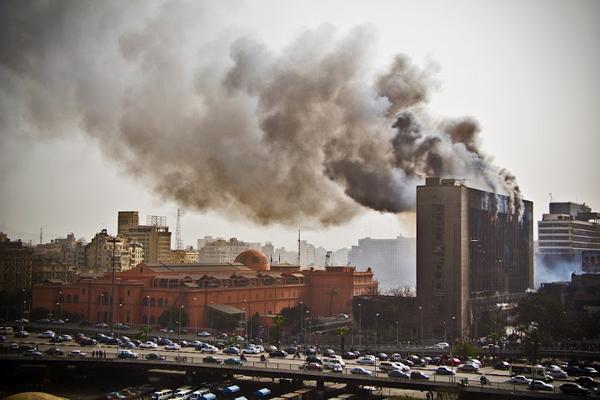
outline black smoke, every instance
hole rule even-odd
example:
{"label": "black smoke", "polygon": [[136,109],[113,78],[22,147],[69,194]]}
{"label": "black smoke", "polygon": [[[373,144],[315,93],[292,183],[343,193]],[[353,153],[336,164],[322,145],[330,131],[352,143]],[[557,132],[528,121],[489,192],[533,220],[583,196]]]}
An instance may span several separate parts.
{"label": "black smoke", "polygon": [[[78,128],[97,141],[106,156],[115,160],[129,173],[150,180],[156,192],[190,209],[212,209],[264,223],[331,225],[347,222],[366,208],[395,214],[414,209],[414,187],[429,175],[466,178],[509,196],[517,208],[521,197],[513,175],[493,165],[479,147],[479,126],[472,117],[440,121],[429,117],[426,106],[435,83],[435,66],[418,67],[403,55],[396,55],[386,70],[374,74],[371,69],[373,33],[369,27],[358,27],[340,38],[330,25],[302,33],[281,51],[274,52],[259,40],[214,26],[226,14],[217,6],[199,2],[41,1],[3,1],[0,5],[0,125],[2,146],[23,137],[58,136]],[[2,150],[3,158],[8,159],[8,151]]]}

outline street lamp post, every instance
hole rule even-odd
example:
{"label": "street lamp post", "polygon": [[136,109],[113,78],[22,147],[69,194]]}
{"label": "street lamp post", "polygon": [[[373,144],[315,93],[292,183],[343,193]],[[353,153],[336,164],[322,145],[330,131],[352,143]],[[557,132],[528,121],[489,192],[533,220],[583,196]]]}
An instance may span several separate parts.
{"label": "street lamp post", "polygon": [[[59,302],[56,303],[58,316],[59,320],[62,320],[62,309],[59,300]],[[59,321],[59,337],[62,336],[62,326]],[[54,337],[55,340],[54,341],[55,346],[53,347],[56,347],[57,339],[58,338]],[[60,301],[60,298],[59,299]]]}
{"label": "street lamp post", "polygon": [[454,316],[451,317],[452,321],[452,340],[451,338],[452,344],[454,344],[455,334],[455,323],[456,317]]}
{"label": "street lamp post", "polygon": [[398,330],[399,326],[399,321],[397,321],[395,322],[396,330],[396,336],[395,343],[397,347],[399,340]]}
{"label": "street lamp post", "polygon": [[246,347],[248,343],[248,311],[247,307],[248,307],[247,301],[244,297],[243,301],[244,307],[243,305],[244,317],[244,343]]}
{"label": "street lamp post", "polygon": [[181,336],[182,318],[182,311],[184,307],[184,305],[181,305],[179,311],[179,321],[178,344],[178,359],[180,359],[181,340]]}
{"label": "street lamp post", "polygon": [[446,321],[443,321],[443,329],[444,337],[443,341],[446,342]]}
{"label": "street lamp post", "polygon": [[[310,343],[311,328],[310,321],[310,310],[307,310],[306,312],[307,324],[309,325],[308,328],[308,343]],[[305,326],[305,334],[306,332],[306,324]]]}
{"label": "street lamp post", "polygon": [[193,298],[194,304],[193,310],[192,312],[194,316],[194,322],[195,336],[197,339],[198,329],[197,318],[197,314],[198,312],[196,308],[196,304],[197,298],[195,297]]}
{"label": "street lamp post", "polygon": [[[122,315],[122,310],[123,304],[121,303],[119,303],[119,307],[117,311],[117,319],[116,323],[118,324],[120,323],[120,319]],[[117,353],[118,353],[120,345],[119,335],[119,331],[117,327],[116,331],[117,337]]]}
{"label": "street lamp post", "polygon": [[418,308],[420,312],[420,329],[421,327],[420,334],[420,339],[421,347],[423,344],[423,308],[420,304],[418,307]]}
{"label": "street lamp post", "polygon": [[[104,292],[100,294],[100,302],[101,300],[100,309],[100,317],[101,317],[99,322],[104,322],[104,299],[105,295]],[[101,332],[104,333],[104,325],[101,325]]]}
{"label": "street lamp post", "polygon": [[302,341],[300,342],[305,342],[305,340],[303,326],[304,312],[303,301],[300,301],[301,310],[300,317],[300,333],[302,336]]}
{"label": "street lamp post", "polygon": [[150,329],[150,317],[149,313],[150,305],[150,295],[146,296],[147,304],[147,316],[146,337],[146,341],[148,341],[148,337]]}
{"label": "street lamp post", "polygon": [[375,332],[375,350],[377,349],[378,345],[378,319],[380,315],[379,313],[376,313],[376,317],[375,326],[376,327]]}
{"label": "street lamp post", "polygon": [[359,311],[359,347],[363,348],[362,347],[362,307],[361,303],[358,303]]}

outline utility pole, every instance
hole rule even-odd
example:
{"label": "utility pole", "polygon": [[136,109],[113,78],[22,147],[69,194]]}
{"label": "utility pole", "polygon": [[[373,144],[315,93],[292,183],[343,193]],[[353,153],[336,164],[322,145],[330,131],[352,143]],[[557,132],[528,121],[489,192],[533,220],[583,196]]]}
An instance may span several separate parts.
{"label": "utility pole", "polygon": [[111,290],[110,307],[110,322],[111,334],[113,333],[114,327],[114,307],[115,301],[114,303],[115,281],[115,250],[117,239],[114,237],[108,241],[112,243],[112,255],[111,259],[112,269]]}

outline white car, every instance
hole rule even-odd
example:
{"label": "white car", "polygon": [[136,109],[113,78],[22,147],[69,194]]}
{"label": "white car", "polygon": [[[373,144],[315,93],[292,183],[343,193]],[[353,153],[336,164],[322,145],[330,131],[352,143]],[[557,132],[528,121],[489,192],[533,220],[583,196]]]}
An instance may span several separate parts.
{"label": "white car", "polygon": [[55,332],[51,331],[50,329],[39,334],[38,335],[37,337],[40,338],[54,338],[55,336]]}
{"label": "white car", "polygon": [[323,367],[329,369],[333,369],[335,365],[340,365],[341,367],[345,367],[345,362],[339,359],[335,358],[327,358],[323,359]]}
{"label": "white car", "polygon": [[362,375],[368,375],[368,376],[372,375],[372,372],[362,367],[356,367],[354,368],[353,368],[349,371],[353,374]]}
{"label": "white car", "polygon": [[69,357],[76,358],[86,358],[87,354],[86,353],[81,351],[82,350],[73,350],[69,353]]}
{"label": "white car", "polygon": [[367,356],[359,358],[356,362],[359,364],[366,365],[375,365],[375,359]]}
{"label": "white car", "polygon": [[568,378],[568,374],[565,371],[561,370],[550,370],[552,371],[548,371],[548,375],[555,379],[566,379]]}
{"label": "white car", "polygon": [[260,354],[261,352],[258,348],[254,347],[246,347],[248,348],[244,348],[242,351],[243,354]]}
{"label": "white car", "polygon": [[521,375],[517,375],[510,378],[509,382],[515,384],[520,384],[527,385],[531,384],[532,380],[533,379],[526,378],[525,376]]}
{"label": "white car", "polygon": [[172,351],[180,350],[180,345],[176,343],[171,343],[173,344],[166,345],[164,348],[165,350]]}
{"label": "white car", "polygon": [[145,341],[147,342],[143,342],[138,346],[141,348],[146,348],[153,349],[158,347],[158,346],[155,342],[149,341]]}
{"label": "white car", "polygon": [[554,389],[553,385],[551,385],[539,380],[534,380],[530,383],[529,388],[531,390],[554,391]]}
{"label": "white car", "polygon": [[203,331],[201,332],[199,332],[198,331],[197,336],[202,337],[209,337],[211,336],[209,332]]}
{"label": "white car", "polygon": [[210,345],[205,345],[201,350],[201,352],[213,354],[218,352],[218,348],[214,346]]}

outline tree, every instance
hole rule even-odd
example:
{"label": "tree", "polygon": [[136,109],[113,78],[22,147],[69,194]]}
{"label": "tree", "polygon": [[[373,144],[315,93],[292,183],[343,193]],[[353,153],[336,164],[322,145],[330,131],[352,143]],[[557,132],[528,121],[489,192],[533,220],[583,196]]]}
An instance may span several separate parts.
{"label": "tree", "polygon": [[472,344],[465,341],[457,341],[454,345],[452,349],[452,354],[462,359],[476,357],[478,354],[478,349]]}
{"label": "tree", "polygon": [[212,314],[212,328],[223,331],[232,331],[239,326],[239,315],[232,315],[216,312]]}
{"label": "tree", "polygon": [[340,336],[341,340],[341,350],[342,354],[344,352],[345,342],[345,336],[348,335],[348,334],[350,330],[348,326],[341,326],[336,329],[336,333]]}
{"label": "tree", "polygon": [[281,339],[281,328],[285,321],[285,317],[283,315],[279,314],[273,317],[273,323],[276,329],[276,342],[279,343]]}
{"label": "tree", "polygon": [[386,291],[385,294],[398,297],[415,297],[416,295],[415,290],[413,287],[409,286],[402,286],[394,288],[393,288]]}
{"label": "tree", "polygon": [[529,295],[518,303],[516,322],[525,327],[529,327],[531,323],[535,323],[537,327],[536,338],[542,343],[547,343],[573,336],[575,332],[573,328],[576,325],[568,316],[564,306],[558,298],[545,294],[535,293]]}
{"label": "tree", "polygon": [[[161,326],[166,327],[169,329],[174,329],[175,326],[179,326],[180,323],[182,327],[187,326],[188,321],[188,317],[185,309],[182,309],[181,306],[171,305],[170,307],[164,310],[158,318],[158,322]],[[181,321],[180,319],[181,314]]]}
{"label": "tree", "polygon": [[33,321],[44,318],[48,318],[48,316],[50,312],[47,308],[37,307],[32,310],[30,315],[30,319]]}

